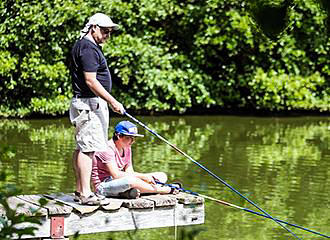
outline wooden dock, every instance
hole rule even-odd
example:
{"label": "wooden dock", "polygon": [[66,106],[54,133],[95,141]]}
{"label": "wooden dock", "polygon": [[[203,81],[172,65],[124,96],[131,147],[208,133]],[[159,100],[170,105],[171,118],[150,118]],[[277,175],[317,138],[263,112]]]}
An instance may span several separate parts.
{"label": "wooden dock", "polygon": [[[180,193],[177,195],[153,195],[143,196],[138,199],[122,199],[110,198],[110,204],[103,206],[83,206],[74,202],[73,197],[73,193],[66,194],[65,193],[56,194],[22,195],[8,198],[9,206],[13,209],[17,209],[17,214],[23,214],[29,216],[35,217],[41,220],[42,225],[23,224],[18,227],[22,228],[30,226],[34,226],[38,228],[34,233],[35,237],[29,236],[23,236],[23,239],[68,239],[69,236],[77,233],[81,234],[85,234],[114,231],[121,231],[141,229],[202,224],[204,223],[204,199],[200,197],[194,196],[184,193]],[[39,201],[42,197],[47,199],[47,204],[41,207]],[[0,215],[5,216],[5,211],[0,207]]]}

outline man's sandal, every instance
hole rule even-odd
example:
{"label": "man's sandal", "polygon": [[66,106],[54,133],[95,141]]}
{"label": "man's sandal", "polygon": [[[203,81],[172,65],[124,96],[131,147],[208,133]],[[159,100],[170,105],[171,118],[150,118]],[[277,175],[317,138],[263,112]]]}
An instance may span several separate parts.
{"label": "man's sandal", "polygon": [[80,194],[80,198],[79,196],[80,202],[78,202],[82,205],[106,205],[110,203],[109,199],[104,198],[102,199],[94,194],[93,192],[92,194],[87,197],[84,196]]}
{"label": "man's sandal", "polygon": [[81,196],[80,192],[76,191],[74,193],[74,200],[73,198],[74,202],[78,202],[79,204],[80,200],[80,194]]}

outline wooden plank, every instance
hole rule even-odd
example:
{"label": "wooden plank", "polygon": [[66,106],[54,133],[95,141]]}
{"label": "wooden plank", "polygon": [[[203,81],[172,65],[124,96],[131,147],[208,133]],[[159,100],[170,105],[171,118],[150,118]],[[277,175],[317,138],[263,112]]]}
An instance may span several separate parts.
{"label": "wooden plank", "polygon": [[69,214],[71,213],[73,209],[72,207],[59,202],[54,201],[46,198],[42,195],[19,195],[17,197],[25,201],[39,206],[40,204],[39,202],[42,198],[46,200],[48,202],[43,207],[47,209],[49,215],[62,215]]}
{"label": "wooden plank", "polygon": [[44,194],[44,196],[54,200],[55,201],[59,202],[72,207],[73,209],[77,211],[81,214],[87,214],[96,211],[101,206],[95,206],[81,205],[78,203],[74,201],[74,194],[72,193],[67,194],[63,193],[56,193],[54,194]]}
{"label": "wooden plank", "polygon": [[154,202],[147,199],[139,198],[137,199],[122,199],[123,203],[122,204],[123,207],[131,209],[142,209],[153,208],[154,206]]}
{"label": "wooden plank", "polygon": [[149,195],[143,196],[140,198],[147,199],[154,202],[154,206],[157,207],[174,206],[175,206],[177,201],[176,198],[170,197],[173,195],[162,195],[159,194],[155,195]]}
{"label": "wooden plank", "polygon": [[179,204],[176,206],[175,217],[176,221],[175,225],[182,226],[186,225],[203,224],[205,220],[205,215],[204,204],[199,204],[195,205],[191,204],[186,205],[184,204]]}
{"label": "wooden plank", "polygon": [[120,209],[123,203],[123,200],[121,199],[112,198],[108,198],[110,201],[110,203],[106,205],[101,206],[102,209],[107,210],[116,210]]}
{"label": "wooden plank", "polygon": [[192,225],[204,223],[204,205],[199,205],[194,208],[189,205],[178,204],[178,205],[170,207],[162,207],[142,209],[135,209],[121,208],[117,211],[111,212],[112,213],[101,211],[100,209],[90,214],[86,215],[82,218],[76,214],[72,213],[69,217],[65,219],[65,235],[68,236],[76,233],[83,234],[114,231],[123,231],[141,229],[155,228],[177,226]]}
{"label": "wooden plank", "polygon": [[[47,216],[47,210],[44,208],[40,208],[40,207],[36,205],[21,199],[15,196],[13,197],[11,197],[7,198],[7,202],[10,208],[12,209],[16,209],[16,215],[23,214],[27,216],[37,216],[35,215],[42,216]],[[5,215],[5,212],[3,206],[1,206],[2,211],[0,209],[1,215]]]}
{"label": "wooden plank", "polygon": [[75,234],[77,231],[81,234],[95,233],[100,232],[119,231],[123,231],[139,229],[172,226],[174,213],[174,208],[163,211],[159,210],[159,208],[155,211],[152,209],[132,209],[122,208],[117,211],[110,214],[101,211],[97,211],[91,215],[87,216],[82,219],[74,219],[72,214],[66,223],[67,228],[65,234],[70,235]]}
{"label": "wooden plank", "polygon": [[[48,213],[47,209],[43,208],[40,208],[40,206],[31,203],[22,199],[17,196],[13,196],[15,197],[10,197],[6,200],[8,204],[11,209],[16,209],[16,215],[23,214],[30,217],[38,219],[40,222],[40,226],[39,224],[31,223],[24,223],[16,224],[15,227],[19,229],[23,229],[29,227],[34,227],[38,229],[34,231],[35,236],[45,237],[49,237],[50,233],[50,222],[48,218]],[[31,235],[23,235],[22,238],[31,238]],[[4,210],[2,206],[0,206],[2,209],[2,214],[5,214]],[[17,239],[19,237],[14,235],[13,239]]]}
{"label": "wooden plank", "polygon": [[[40,220],[40,225],[38,224],[27,223],[23,223],[15,225],[18,229],[23,229],[29,227],[35,227],[36,229],[34,232],[33,240],[34,239],[45,238],[49,238],[50,236],[50,220],[48,217],[44,216],[42,217],[38,217],[39,222]],[[23,234],[22,239],[30,239],[33,237],[30,235],[24,235]],[[13,237],[13,239],[17,239],[19,237],[15,236],[17,237]]]}
{"label": "wooden plank", "polygon": [[110,203],[106,205],[102,206],[95,206],[81,205],[78,203],[74,201],[74,194],[72,193],[66,193],[68,194],[61,193],[57,193],[55,194],[45,194],[44,196],[72,207],[73,209],[81,214],[88,214],[93,212],[100,208],[106,210],[115,210],[119,209],[122,205],[123,201],[122,199],[116,199],[110,198]]}
{"label": "wooden plank", "polygon": [[179,194],[173,195],[171,195],[177,199],[179,203],[181,203],[185,205],[194,204],[203,204],[204,202],[204,198],[197,196],[192,195],[187,193],[180,192]]}

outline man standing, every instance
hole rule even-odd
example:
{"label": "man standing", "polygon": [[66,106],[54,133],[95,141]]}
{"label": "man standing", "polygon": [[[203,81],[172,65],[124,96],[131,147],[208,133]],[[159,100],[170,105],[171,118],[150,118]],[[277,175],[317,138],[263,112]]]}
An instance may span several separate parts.
{"label": "man standing", "polygon": [[97,205],[102,204],[102,199],[94,194],[91,190],[90,184],[92,167],[92,156],[95,151],[104,151],[107,147],[109,118],[108,103],[113,111],[124,115],[125,110],[122,104],[115,99],[110,93],[112,85],[111,77],[108,66],[100,45],[106,42],[112,32],[118,29],[118,25],[114,23],[107,15],[100,13],[95,13],[89,20],[81,32],[81,37],[74,45],[71,52],[71,57],[70,70],[72,79],[73,95],[70,107],[70,120],[76,129],[75,136],[77,147],[73,155],[73,162],[76,178],[76,186],[75,199],[84,205]]}

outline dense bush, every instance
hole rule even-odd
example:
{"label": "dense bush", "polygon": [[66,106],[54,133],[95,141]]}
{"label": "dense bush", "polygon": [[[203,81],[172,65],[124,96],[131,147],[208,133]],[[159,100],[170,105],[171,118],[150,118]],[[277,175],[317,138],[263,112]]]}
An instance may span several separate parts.
{"label": "dense bush", "polygon": [[324,78],[320,77],[319,73],[316,73],[307,77],[302,77],[298,75],[279,74],[278,72],[272,71],[267,74],[262,69],[258,69],[254,79],[249,83],[251,86],[252,95],[247,97],[256,103],[256,108],[260,108],[272,110],[300,109],[313,110],[317,109],[325,111],[329,109],[329,104],[329,97],[324,90],[319,92],[320,88],[321,90],[325,83]]}
{"label": "dense bush", "polygon": [[[64,113],[68,106],[71,85],[68,72],[66,65],[66,60],[69,49],[68,45],[75,41],[77,33],[77,26],[81,25],[85,20],[85,16],[89,14],[83,12],[89,7],[82,1],[32,1],[19,0],[15,1],[2,1],[0,7],[0,40],[1,44],[0,51],[0,72],[1,80],[0,84],[1,98],[1,104],[0,111],[2,116],[23,116],[32,112],[48,113],[53,114]],[[47,104],[42,103],[47,98]]]}
{"label": "dense bush", "polygon": [[188,110],[237,108],[275,110],[304,110],[329,111],[330,81],[330,59],[328,55],[330,48],[329,30],[327,29],[329,5],[326,0],[251,0],[246,2],[215,0],[200,1],[160,0],[151,1],[143,0],[121,1],[96,0],[52,1],[48,0],[36,1],[19,0],[13,1],[5,0],[0,3],[0,93],[0,116],[24,116],[34,113],[58,115],[67,111],[71,94],[71,84],[67,67],[67,57],[71,47],[89,16],[96,12],[105,12],[121,25],[121,30],[113,35],[104,50],[113,74],[114,83],[113,94],[119,100],[131,111],[158,112],[170,111],[183,113]]}

